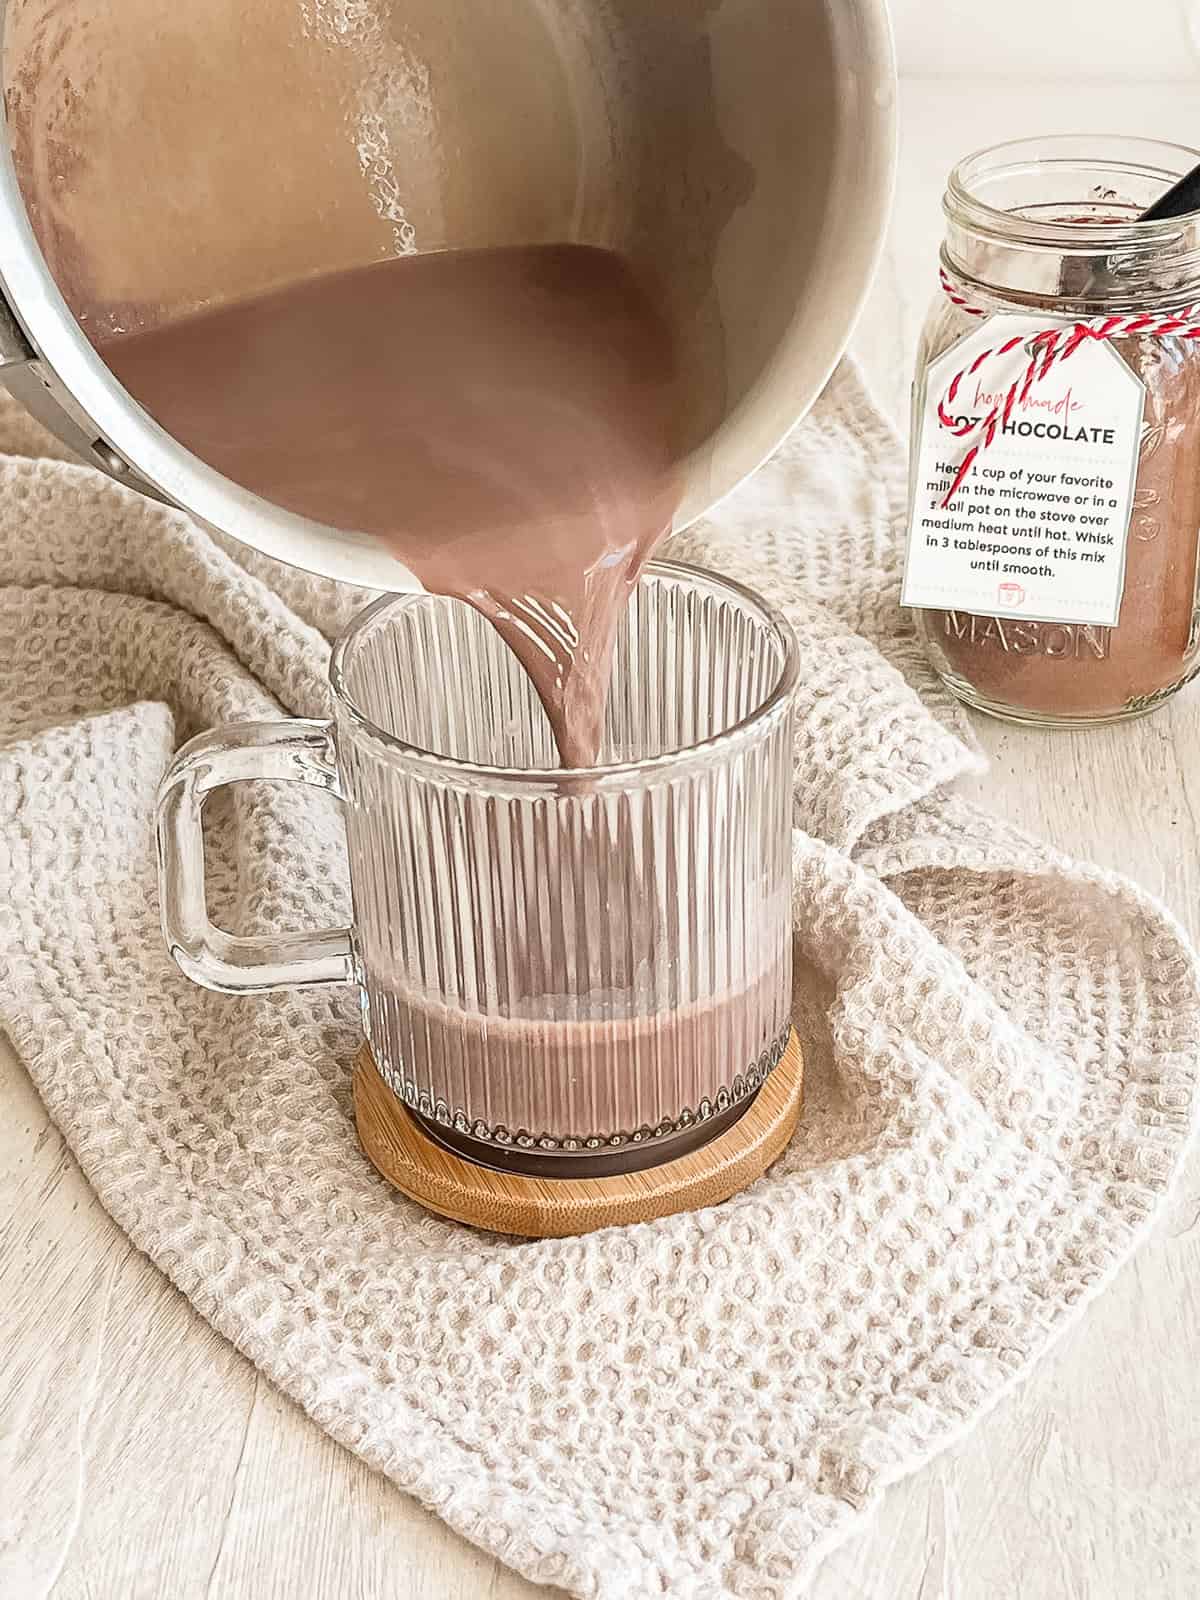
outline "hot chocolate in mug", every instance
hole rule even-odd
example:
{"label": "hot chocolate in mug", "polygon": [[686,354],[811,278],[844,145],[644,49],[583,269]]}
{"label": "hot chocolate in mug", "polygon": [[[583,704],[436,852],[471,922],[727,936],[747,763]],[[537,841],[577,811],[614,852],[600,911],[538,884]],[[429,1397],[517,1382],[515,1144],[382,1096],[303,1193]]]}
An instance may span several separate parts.
{"label": "hot chocolate in mug", "polygon": [[[592,1177],[659,1165],[715,1138],[740,1117],[785,1052],[791,1007],[791,765],[796,646],[787,624],[763,600],[731,581],[676,564],[653,563],[642,577],[620,628],[599,764],[587,770],[560,768],[545,714],[528,678],[481,615],[463,604],[420,592],[385,597],[366,610],[333,652],[333,720],[229,725],[190,742],[163,782],[158,816],[164,934],[173,957],[193,981],[233,995],[332,982],[359,985],[365,1035],[382,1081],[437,1142],[479,1163],[529,1174]],[[213,927],[206,912],[202,815],[206,797],[225,785],[262,779],[315,784],[343,802],[353,909],[351,927],[248,940]]]}

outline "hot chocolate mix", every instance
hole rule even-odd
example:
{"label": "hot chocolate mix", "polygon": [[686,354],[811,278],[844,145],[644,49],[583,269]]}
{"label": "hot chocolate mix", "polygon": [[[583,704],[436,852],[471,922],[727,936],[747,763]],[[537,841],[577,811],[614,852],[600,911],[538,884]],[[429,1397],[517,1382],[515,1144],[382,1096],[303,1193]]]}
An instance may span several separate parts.
{"label": "hot chocolate mix", "polygon": [[672,435],[678,404],[674,344],[666,320],[622,256],[579,244],[420,254],[319,277],[104,344],[103,355],[117,377],[155,419],[198,457],[245,487],[298,514],[381,538],[431,591],[463,599],[488,616],[529,673],[548,714],[564,765],[587,766],[598,752],[615,631],[630,592],[653,548],[668,530],[678,495]]}
{"label": "hot chocolate mix", "polygon": [[[381,538],[429,589],[469,602],[493,622],[537,686],[565,766],[593,763],[599,750],[615,634],[632,587],[672,518],[678,491],[673,431],[678,399],[673,340],[656,304],[621,257],[602,249],[562,245],[419,255],[318,278],[108,343],[103,352],[114,373],[165,429],[226,476],[295,513]],[[635,972],[598,1003],[596,1020],[568,1021],[536,970],[517,974],[529,997],[523,1016],[478,1015],[398,983],[374,1023],[396,1046],[397,1070],[434,1086],[445,1107],[489,1107],[501,1085],[509,1136],[553,1141],[559,1152],[612,1163],[631,1157],[587,1149],[587,1141],[619,1134],[683,1139],[682,1112],[701,1130],[732,1106],[715,1098],[733,1084],[755,1086],[763,1054],[787,1027],[787,973],[782,966],[738,992],[717,994],[683,1009],[640,1014]],[[646,944],[654,910],[627,896],[641,922],[624,937],[608,928],[619,951]],[[507,1131],[487,1126],[468,1132],[467,1144],[492,1160]],[[392,1087],[410,1098],[409,1077]]]}
{"label": "hot chocolate mix", "polygon": [[1142,437],[1126,551],[1125,580],[1118,624],[1113,628],[1077,623],[1034,622],[951,611],[919,612],[919,624],[931,650],[980,698],[1051,719],[1106,719],[1155,705],[1189,676],[1197,657],[1197,563],[1200,534],[1200,358],[1192,345],[1152,337],[1116,341],[1115,347],[1146,387]]}

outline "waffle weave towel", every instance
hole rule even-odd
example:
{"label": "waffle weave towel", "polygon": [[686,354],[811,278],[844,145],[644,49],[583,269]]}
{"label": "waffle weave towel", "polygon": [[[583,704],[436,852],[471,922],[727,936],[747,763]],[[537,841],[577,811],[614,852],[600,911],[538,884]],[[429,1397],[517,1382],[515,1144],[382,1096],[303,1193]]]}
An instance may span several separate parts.
{"label": "waffle weave towel", "polygon": [[[781,454],[710,522],[677,540],[673,552],[740,575],[788,609],[803,652],[795,801],[797,1016],[810,1061],[806,1115],[792,1147],[760,1183],[719,1209],[577,1240],[520,1244],[426,1216],[383,1184],[357,1151],[349,1099],[357,1004],[348,990],[234,1000],[193,989],[167,959],[159,937],[152,812],[157,781],[181,740],[222,720],[325,712],[328,645],[363,597],[236,554],[188,522],[61,460],[0,462],[0,1019],[105,1207],[205,1316],[331,1434],[528,1577],[602,1600],[779,1600],[801,1593],[822,1551],[849,1532],[885,1488],[973,1422],[1103,1286],[1159,1211],[1194,1118],[1200,1014],[1196,961],[1170,917],[1128,882],[1067,860],[952,795],[951,780],[979,765],[954,711],[926,674],[897,605],[902,452],[846,367]],[[243,789],[214,813],[209,886],[220,920],[248,932],[339,923],[347,912],[339,818],[319,795],[293,787]]]}

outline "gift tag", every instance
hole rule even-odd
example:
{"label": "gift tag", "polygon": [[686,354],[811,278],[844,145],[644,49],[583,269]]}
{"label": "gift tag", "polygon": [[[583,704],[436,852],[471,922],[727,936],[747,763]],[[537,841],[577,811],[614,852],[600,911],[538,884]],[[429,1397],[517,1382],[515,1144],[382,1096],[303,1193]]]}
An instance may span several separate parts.
{"label": "gift tag", "polygon": [[949,503],[945,503],[965,453],[978,436],[959,438],[940,422],[938,408],[954,378],[982,354],[1019,335],[1023,341],[1005,356],[986,360],[977,375],[963,377],[952,406],[957,426],[985,418],[1029,365],[1026,341],[1052,324],[1054,319],[999,315],[989,319],[929,365],[913,461],[908,544],[902,595],[903,605],[1051,622],[1115,626],[1119,617],[1146,388],[1108,341],[1089,341],[1051,369],[1016,406]]}

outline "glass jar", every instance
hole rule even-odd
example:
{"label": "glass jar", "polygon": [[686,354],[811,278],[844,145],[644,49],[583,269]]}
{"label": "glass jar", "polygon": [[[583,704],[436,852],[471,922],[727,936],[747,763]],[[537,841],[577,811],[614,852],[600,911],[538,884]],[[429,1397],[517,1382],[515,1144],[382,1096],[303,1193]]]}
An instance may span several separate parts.
{"label": "glass jar", "polygon": [[[952,171],[943,201],[947,227],[940,262],[956,298],[939,288],[919,345],[914,393],[914,474],[930,364],[993,314],[1008,313],[1073,321],[1165,311],[1200,301],[1200,213],[1149,223],[1135,219],[1200,160],[1199,151],[1143,139],[1050,137],[1004,144],[971,156]],[[1056,727],[1111,722],[1145,713],[1163,702],[1200,671],[1200,599],[1196,580],[1200,520],[1200,341],[1138,334],[1112,339],[1112,346],[1145,387],[1145,402],[1117,625],[1047,622],[933,609],[915,611],[917,629],[931,662],[952,691],[967,704],[1010,720]],[[961,458],[969,441],[946,437]]]}

